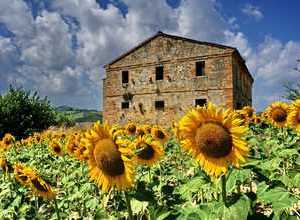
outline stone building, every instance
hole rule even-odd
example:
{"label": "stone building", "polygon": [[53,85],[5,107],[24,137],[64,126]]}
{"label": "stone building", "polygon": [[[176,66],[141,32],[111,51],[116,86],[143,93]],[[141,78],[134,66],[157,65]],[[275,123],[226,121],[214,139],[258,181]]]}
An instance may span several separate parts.
{"label": "stone building", "polygon": [[236,48],[213,43],[198,41],[159,32],[117,58],[105,66],[106,73],[106,77],[103,81],[103,113],[104,119],[110,123],[125,123],[131,121],[142,123],[149,123],[167,126],[180,117],[192,106],[199,105],[203,105],[209,101],[222,106],[238,109],[246,105],[251,105],[252,101],[252,89],[253,79],[246,65],[244,60]]}

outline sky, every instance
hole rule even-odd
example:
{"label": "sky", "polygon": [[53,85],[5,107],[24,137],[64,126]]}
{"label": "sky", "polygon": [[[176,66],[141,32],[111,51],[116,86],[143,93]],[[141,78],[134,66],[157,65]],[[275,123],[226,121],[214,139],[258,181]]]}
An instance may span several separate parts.
{"label": "sky", "polygon": [[300,68],[300,63],[296,61],[300,58],[300,0],[294,0],[285,1],[281,0],[273,1],[261,0],[0,0],[0,94],[4,94],[7,88],[11,85],[39,92],[40,96],[47,96],[54,105],[68,105],[76,107],[92,109],[102,109],[102,79],[105,73],[102,66],[145,39],[160,31],[170,34],[178,35],[198,40],[219,43],[238,48],[244,59],[254,79],[253,92],[253,105],[258,111],[262,111],[268,104],[274,101],[282,100],[284,82],[300,82],[300,73],[294,70],[295,66]]}

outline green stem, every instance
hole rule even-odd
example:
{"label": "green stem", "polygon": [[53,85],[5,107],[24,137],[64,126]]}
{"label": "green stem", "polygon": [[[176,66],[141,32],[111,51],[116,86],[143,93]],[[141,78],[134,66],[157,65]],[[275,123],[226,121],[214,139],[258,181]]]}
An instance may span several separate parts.
{"label": "green stem", "polygon": [[84,166],[85,165],[81,164],[81,169],[82,177],[84,174]]}
{"label": "green stem", "polygon": [[57,215],[57,219],[60,220],[61,219],[60,216],[58,207],[57,202],[55,197],[54,199],[55,211]]}
{"label": "green stem", "polygon": [[39,207],[38,202],[38,197],[35,197],[35,204],[36,212],[36,216],[38,216],[38,205]]}
{"label": "green stem", "polygon": [[160,198],[159,199],[161,204],[162,202],[162,171],[160,163],[159,165],[158,163],[160,176],[159,179],[160,183],[159,184],[159,192]]}
{"label": "green stem", "polygon": [[227,208],[227,200],[226,185],[226,178],[225,174],[221,177],[222,191],[222,198],[223,202]]}
{"label": "green stem", "polygon": [[124,192],[126,202],[128,213],[129,218],[127,219],[132,220],[133,220],[133,215],[131,206],[130,202],[130,198],[128,194],[129,193]]}
{"label": "green stem", "polygon": [[148,174],[148,180],[150,184],[151,181],[151,169],[149,167]]}

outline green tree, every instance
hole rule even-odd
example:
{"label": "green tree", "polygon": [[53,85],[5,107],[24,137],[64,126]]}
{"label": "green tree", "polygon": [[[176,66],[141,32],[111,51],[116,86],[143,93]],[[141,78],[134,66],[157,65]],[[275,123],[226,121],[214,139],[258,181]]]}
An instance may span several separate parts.
{"label": "green tree", "polygon": [[49,127],[49,126],[56,125],[56,114],[47,97],[41,99],[36,92],[27,91],[21,88],[13,88],[11,85],[9,89],[6,94],[0,95],[0,138],[6,133],[10,133],[19,138],[26,136],[36,131],[40,131]]}
{"label": "green tree", "polygon": [[289,83],[291,82],[284,84],[285,94],[284,93],[284,98],[286,98],[288,100],[295,101],[293,100],[300,99],[300,83]]}

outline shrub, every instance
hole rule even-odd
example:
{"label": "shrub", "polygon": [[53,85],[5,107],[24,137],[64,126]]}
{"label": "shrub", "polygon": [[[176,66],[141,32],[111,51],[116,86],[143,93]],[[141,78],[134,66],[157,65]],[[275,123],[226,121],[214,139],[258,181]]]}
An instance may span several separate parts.
{"label": "shrub", "polygon": [[56,125],[59,126],[70,127],[75,126],[75,121],[67,117],[66,115],[57,113],[56,121]]}
{"label": "shrub", "polygon": [[37,92],[32,93],[21,88],[14,88],[11,86],[6,94],[0,96],[0,138],[6,133],[11,133],[18,138],[26,136],[36,131],[40,131],[49,127],[49,126],[56,125],[56,114],[53,107],[50,104],[50,103],[46,97],[42,99],[38,96]]}

